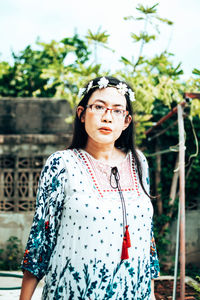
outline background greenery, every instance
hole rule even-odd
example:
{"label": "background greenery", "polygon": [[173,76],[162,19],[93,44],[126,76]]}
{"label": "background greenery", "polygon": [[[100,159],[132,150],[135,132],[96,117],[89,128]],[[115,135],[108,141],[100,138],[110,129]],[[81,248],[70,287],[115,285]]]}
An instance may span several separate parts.
{"label": "background greenery", "polygon": [[[159,195],[160,207],[158,201],[154,200],[156,230],[155,231],[158,249],[160,256],[166,257],[167,232],[169,224],[177,214],[177,206],[178,200],[176,196],[174,205],[170,205],[170,190],[178,151],[171,151],[172,147],[177,150],[178,139],[177,120],[176,114],[150,135],[146,137],[145,131],[163,117],[175,106],[183,101],[184,92],[200,92],[200,70],[194,69],[190,78],[185,78],[180,64],[173,65],[173,54],[166,51],[148,57],[143,55],[144,48],[151,43],[155,43],[159,36],[159,24],[163,23],[170,27],[174,25],[171,20],[160,18],[157,13],[158,3],[154,5],[145,7],[139,3],[136,9],[140,16],[136,18],[133,11],[133,16],[125,16],[124,18],[134,29],[138,22],[143,24],[143,30],[138,34],[132,33],[130,37],[133,43],[139,43],[140,49],[138,57],[119,57],[122,68],[111,73],[109,69],[103,69],[101,64],[98,60],[98,51],[102,46],[110,51],[115,51],[108,47],[109,34],[99,28],[96,33],[89,30],[85,37],[81,37],[77,34],[71,37],[66,37],[59,41],[53,40],[47,44],[36,40],[37,50],[35,50],[29,45],[18,54],[12,53],[14,61],[12,65],[5,61],[0,61],[0,97],[42,97],[63,98],[69,102],[72,108],[79,102],[78,91],[88,80],[99,75],[113,75],[125,80],[131,84],[135,92],[137,101],[133,103],[134,116],[136,127],[136,143],[145,152],[149,159],[152,182],[152,194]],[[198,178],[200,178],[200,159],[197,151],[200,135],[200,125],[199,121],[200,113],[200,100],[194,99],[186,105],[184,117],[185,121],[186,153],[186,205],[188,206],[200,197],[198,186]],[[151,155],[158,151],[169,151],[161,155],[161,172],[159,173],[156,157]],[[155,134],[160,132],[163,134],[155,138]],[[196,133],[198,141],[194,142]],[[66,63],[70,57],[71,63]],[[158,182],[154,179],[159,176]],[[68,121],[72,121],[71,117]]]}

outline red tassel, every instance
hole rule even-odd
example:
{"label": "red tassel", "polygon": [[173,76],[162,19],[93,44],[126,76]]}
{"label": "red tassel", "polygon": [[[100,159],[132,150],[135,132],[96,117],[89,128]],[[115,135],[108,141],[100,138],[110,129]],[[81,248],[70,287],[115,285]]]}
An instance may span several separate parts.
{"label": "red tassel", "polygon": [[127,224],[125,234],[127,246],[128,248],[131,247],[130,234],[129,233],[128,226]]}
{"label": "red tassel", "polygon": [[122,251],[121,256],[121,260],[124,260],[129,258],[127,245],[125,237],[123,238]]}
{"label": "red tassel", "polygon": [[129,257],[128,252],[128,248],[131,247],[130,235],[128,230],[128,226],[127,224],[123,239],[122,249],[121,258],[122,260],[130,258]]}

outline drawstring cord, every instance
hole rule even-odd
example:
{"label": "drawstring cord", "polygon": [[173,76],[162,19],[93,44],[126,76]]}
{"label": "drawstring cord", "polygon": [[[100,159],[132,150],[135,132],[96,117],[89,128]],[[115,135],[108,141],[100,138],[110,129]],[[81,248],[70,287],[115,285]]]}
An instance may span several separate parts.
{"label": "drawstring cord", "polygon": [[[128,248],[131,247],[130,235],[128,229],[127,219],[126,208],[124,197],[122,192],[119,180],[120,180],[120,176],[117,167],[114,167],[111,169],[110,182],[111,187],[115,189],[118,188],[118,191],[120,196],[122,208],[123,220],[123,238],[122,249],[121,258],[122,260],[130,258],[129,257],[128,252]],[[112,181],[112,176],[114,176],[116,184],[116,186],[113,186]]]}

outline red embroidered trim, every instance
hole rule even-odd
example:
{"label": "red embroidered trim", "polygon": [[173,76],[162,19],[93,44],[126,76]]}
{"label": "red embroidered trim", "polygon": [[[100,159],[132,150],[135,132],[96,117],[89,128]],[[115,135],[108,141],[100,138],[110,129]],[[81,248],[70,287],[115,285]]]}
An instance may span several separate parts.
{"label": "red embroidered trim", "polygon": [[[72,149],[73,153],[77,156],[80,161],[84,163],[83,165],[87,167],[86,169],[90,175],[96,190],[98,191],[100,196],[103,198],[103,193],[110,192],[118,192],[118,190],[116,189],[103,189],[101,190],[97,183],[97,180],[94,172],[94,168],[92,160],[88,157],[86,153],[82,153],[81,150],[77,149]],[[137,180],[137,176],[135,168],[135,161],[131,153],[132,162],[131,173],[132,179],[134,186],[133,188],[126,188],[121,190],[124,191],[132,191],[136,190],[136,191],[139,197],[140,195],[139,188]],[[129,159],[130,161],[130,156]]]}

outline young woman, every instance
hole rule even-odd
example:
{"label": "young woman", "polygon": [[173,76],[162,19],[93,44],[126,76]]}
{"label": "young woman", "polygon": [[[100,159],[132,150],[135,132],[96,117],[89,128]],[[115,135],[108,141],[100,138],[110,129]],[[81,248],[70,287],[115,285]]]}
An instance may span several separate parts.
{"label": "young woman", "polygon": [[89,82],[83,90],[82,98],[77,108],[72,144],[68,150],[58,151],[49,157],[41,173],[37,198],[36,212],[24,256],[23,266],[24,276],[20,300],[30,300],[39,280],[45,275],[45,285],[43,290],[42,299],[49,300],[87,299],[94,300],[113,299],[117,300],[128,299],[155,299],[154,292],[153,279],[159,276],[159,266],[153,234],[152,221],[153,210],[149,194],[148,166],[145,157],[140,151],[135,149],[133,134],[134,130],[131,103],[134,99],[134,93],[129,85],[112,77],[99,77]]}

